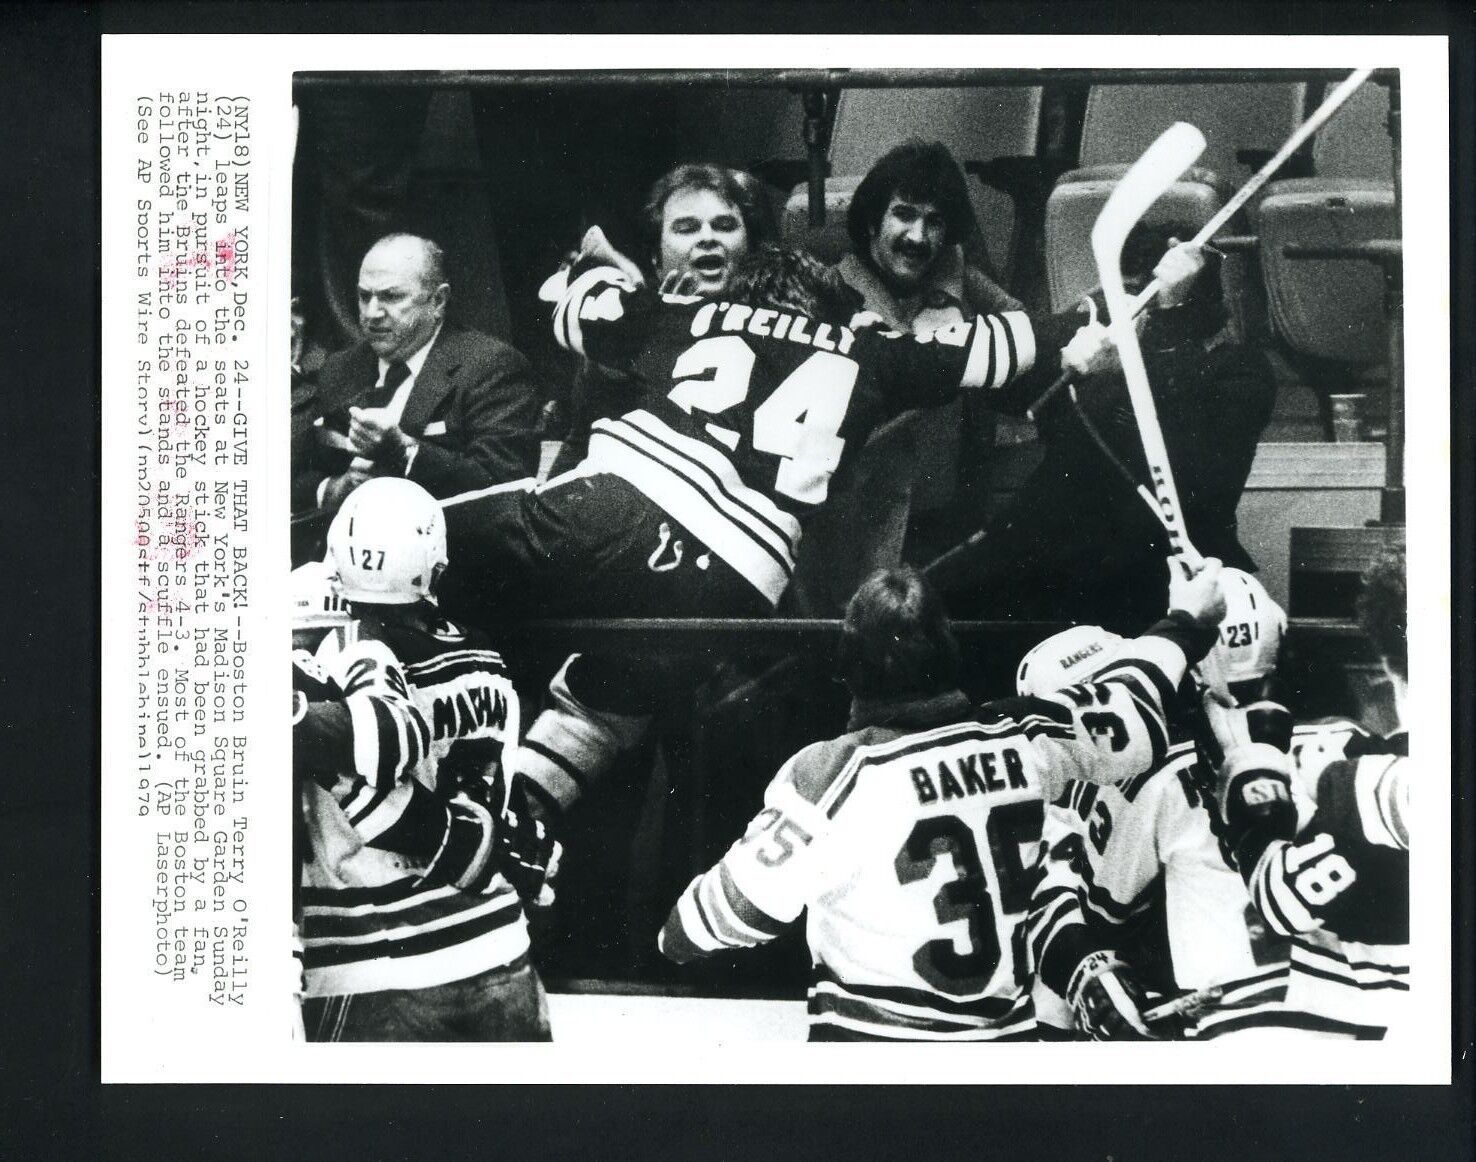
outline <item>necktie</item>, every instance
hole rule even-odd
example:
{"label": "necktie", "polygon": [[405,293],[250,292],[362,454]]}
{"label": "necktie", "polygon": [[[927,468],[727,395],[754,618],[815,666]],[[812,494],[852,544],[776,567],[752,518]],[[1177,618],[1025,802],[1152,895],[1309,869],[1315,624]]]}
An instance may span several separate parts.
{"label": "necktie", "polygon": [[368,408],[382,408],[389,405],[398,389],[410,375],[409,367],[404,362],[394,362],[388,367],[382,386],[372,388],[365,394],[362,406]]}

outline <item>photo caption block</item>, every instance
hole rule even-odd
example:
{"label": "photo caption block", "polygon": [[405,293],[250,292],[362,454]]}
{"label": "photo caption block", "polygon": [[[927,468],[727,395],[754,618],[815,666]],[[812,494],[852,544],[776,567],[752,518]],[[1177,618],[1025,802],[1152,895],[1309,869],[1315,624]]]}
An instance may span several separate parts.
{"label": "photo caption block", "polygon": [[286,399],[287,360],[275,375],[267,358],[271,313],[266,265],[270,152],[263,148],[262,94],[194,55],[184,69],[158,67],[155,53],[120,52],[114,40],[104,58],[103,655],[104,659],[102,952],[104,1079],[209,1080],[226,1072],[219,1045],[288,1037],[292,993],[287,913],[278,914],[289,874],[275,835],[287,829],[290,764],[272,708],[274,666],[282,663],[266,614],[277,593],[275,541],[285,541],[285,521],[271,520],[271,415]]}
{"label": "photo caption block", "polygon": [[253,917],[246,895],[247,663],[254,649],[243,628],[252,601],[249,481],[253,439],[248,412],[255,376],[241,340],[255,306],[251,285],[252,177],[251,98],[166,90],[136,97],[135,244],[137,531],[137,820],[154,838],[156,871],[151,901],[155,976],[212,1004],[243,1006],[251,983],[249,936]]}

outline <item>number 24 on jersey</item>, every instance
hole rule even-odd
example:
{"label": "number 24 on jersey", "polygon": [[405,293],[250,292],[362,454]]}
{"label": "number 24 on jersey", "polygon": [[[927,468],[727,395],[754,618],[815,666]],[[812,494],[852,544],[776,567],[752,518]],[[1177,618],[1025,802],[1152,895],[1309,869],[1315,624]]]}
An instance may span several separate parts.
{"label": "number 24 on jersey", "polygon": [[[779,458],[774,491],[807,505],[819,505],[827,499],[830,478],[840,462],[846,443],[838,434],[847,412],[860,368],[853,359],[830,352],[816,351],[801,363],[751,413],[753,449]],[[735,425],[742,423],[755,362],[754,352],[740,335],[725,335],[701,339],[683,352],[672,368],[672,377],[678,381],[667,397],[689,414],[697,411],[714,418],[705,425],[708,434],[731,450],[736,448],[742,435]]]}

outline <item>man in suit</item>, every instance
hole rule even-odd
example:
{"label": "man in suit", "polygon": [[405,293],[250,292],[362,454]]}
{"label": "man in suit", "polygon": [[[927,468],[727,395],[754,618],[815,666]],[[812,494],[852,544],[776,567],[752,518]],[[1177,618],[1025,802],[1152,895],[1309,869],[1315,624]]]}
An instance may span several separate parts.
{"label": "man in suit", "polygon": [[439,498],[537,474],[539,400],[526,359],[511,347],[484,334],[444,325],[449,292],[441,248],[427,238],[393,233],[374,243],[364,258],[359,274],[358,297],[362,341],[327,358],[318,375],[316,439],[293,466],[293,510],[336,510],[348,494],[370,476],[404,476]]}

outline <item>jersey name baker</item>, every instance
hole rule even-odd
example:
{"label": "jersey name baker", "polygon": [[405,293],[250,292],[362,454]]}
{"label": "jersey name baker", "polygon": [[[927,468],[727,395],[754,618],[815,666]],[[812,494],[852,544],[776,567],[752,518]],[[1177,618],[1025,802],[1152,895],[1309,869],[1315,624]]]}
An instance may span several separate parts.
{"label": "jersey name baker", "polygon": [[691,336],[698,338],[714,332],[741,333],[784,340],[826,351],[848,355],[855,341],[855,333],[846,326],[834,327],[828,323],[815,321],[805,316],[772,309],[725,302],[709,302],[696,312],[691,323]]}
{"label": "jersey name baker", "polygon": [[938,762],[935,770],[919,766],[910,768],[910,776],[919,804],[925,804],[1009,790],[1022,790],[1028,787],[1023,760],[1019,752],[1011,747],[995,751],[981,751]]}

